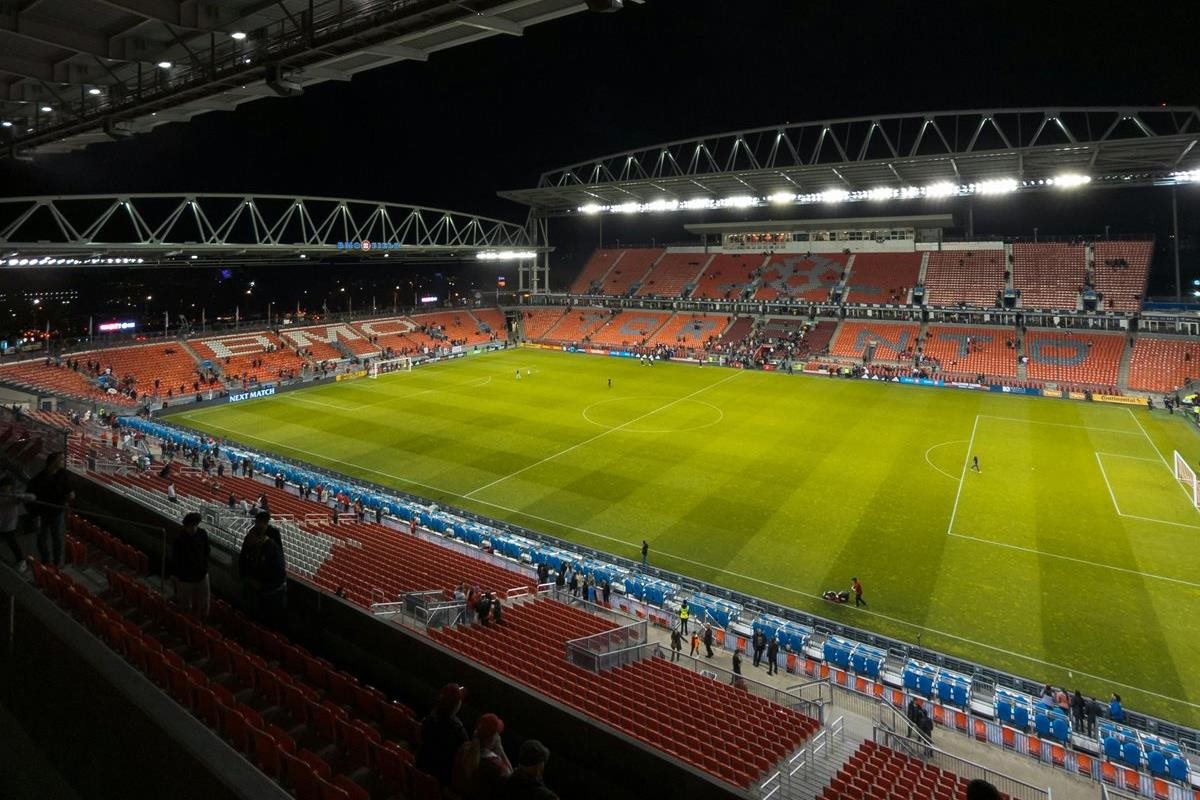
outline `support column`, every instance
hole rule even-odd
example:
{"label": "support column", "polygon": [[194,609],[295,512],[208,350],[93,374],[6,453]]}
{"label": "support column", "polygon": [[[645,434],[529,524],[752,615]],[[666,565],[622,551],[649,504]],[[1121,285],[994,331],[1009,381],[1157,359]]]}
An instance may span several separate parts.
{"label": "support column", "polygon": [[1177,187],[1173,186],[1171,190],[1172,222],[1173,250],[1175,289],[1175,301],[1182,301],[1183,293],[1181,278],[1180,257],[1178,212],[1177,193]]}

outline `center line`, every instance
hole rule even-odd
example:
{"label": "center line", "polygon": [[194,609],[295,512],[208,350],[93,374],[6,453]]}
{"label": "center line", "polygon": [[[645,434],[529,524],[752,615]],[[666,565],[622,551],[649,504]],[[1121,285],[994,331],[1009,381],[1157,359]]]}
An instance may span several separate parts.
{"label": "center line", "polygon": [[734,379],[742,374],[740,370],[721,380],[705,386],[687,395],[678,398],[638,417],[632,419],[622,424],[604,431],[592,437],[494,480],[467,493],[462,497],[469,498],[484,490],[577,449],[610,434],[623,429],[632,424],[669,408],[677,404]]}

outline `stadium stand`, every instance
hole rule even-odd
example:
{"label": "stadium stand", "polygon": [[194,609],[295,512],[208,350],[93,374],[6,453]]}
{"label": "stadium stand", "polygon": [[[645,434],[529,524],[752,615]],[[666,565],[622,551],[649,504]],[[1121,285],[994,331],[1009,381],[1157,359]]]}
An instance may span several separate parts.
{"label": "stadium stand", "polygon": [[768,300],[785,299],[825,302],[829,300],[831,290],[839,283],[850,257],[840,253],[810,254],[804,257],[780,254],[771,255],[764,267],[760,286],[753,295],[755,300]]}
{"label": "stadium stand", "polygon": [[714,679],[696,675],[661,658],[649,658],[596,674],[571,664],[562,658],[567,641],[613,629],[613,624],[553,600],[540,600],[508,607],[503,626],[448,628],[430,634],[440,643],[632,737],[742,789],[796,749],[820,727],[815,720]]}
{"label": "stadium stand", "polygon": [[287,373],[298,373],[306,367],[308,362],[267,330],[251,333],[189,340],[188,344],[201,358],[211,360],[221,371],[225,379],[242,379],[246,382],[272,381]]}
{"label": "stadium stand", "polygon": [[601,290],[602,294],[613,296],[624,296],[639,286],[652,267],[665,252],[660,249],[631,249],[623,251],[620,259],[605,277]]}
{"label": "stadium stand", "polygon": [[0,378],[15,385],[75,398],[112,403],[116,405],[131,406],[135,404],[134,400],[122,394],[109,394],[84,375],[58,363],[47,364],[44,358],[14,363],[0,366]]}
{"label": "stadium stand", "polygon": [[747,316],[739,316],[734,321],[720,336],[715,346],[717,350],[726,351],[741,344],[750,335],[754,328],[755,322],[754,318]]}
{"label": "stadium stand", "polygon": [[1093,279],[1094,287],[1103,297],[1103,310],[1133,312],[1140,310],[1146,288],[1153,250],[1153,243],[1148,241],[1097,241],[1094,245]]}
{"label": "stadium stand", "polygon": [[766,259],[763,255],[717,254],[708,265],[699,279],[691,297],[697,299],[737,300],[741,298],[745,290],[751,287]]}
{"label": "stadium stand", "polygon": [[1061,309],[1073,310],[1077,308],[1080,294],[1086,283],[1086,247],[1081,244],[1053,243],[1015,243],[1013,247],[1012,275],[1014,288],[1020,291],[1020,304],[1022,308]]}
{"label": "stadium stand", "polygon": [[1002,377],[1017,377],[1017,355],[1015,331],[1007,328],[969,327],[941,325],[930,325],[922,342],[923,355],[936,359],[942,370],[954,372]]}
{"label": "stadium stand", "polygon": [[1130,368],[1129,385],[1132,389],[1154,392],[1175,392],[1200,374],[1200,342],[1195,339],[1140,336],[1135,341]]}
{"label": "stadium stand", "polygon": [[658,261],[645,278],[636,292],[635,296],[677,297],[698,278],[702,270],[713,256],[705,253],[674,253],[668,252]]}
{"label": "stadium stand", "polygon": [[852,269],[848,280],[845,303],[894,304],[908,304],[911,290],[917,285],[923,253],[878,253],[862,252],[855,255]]}
{"label": "stadium stand", "polygon": [[[866,740],[835,775],[817,800],[953,800],[964,797],[968,780],[901,752],[882,746],[871,740]],[[1002,800],[1008,800],[1008,796],[1001,794]]]}
{"label": "stadium stand", "polygon": [[355,355],[373,355],[379,352],[379,347],[373,345],[349,324],[337,324],[284,329],[279,332],[281,340],[307,353],[319,362],[344,360],[347,354],[334,343],[340,343],[350,352]]}
{"label": "stadium stand", "polygon": [[599,294],[603,279],[624,252],[623,250],[609,249],[596,249],[579,275],[571,285],[570,293],[575,295],[586,294]]}
{"label": "stadium stand", "polygon": [[996,307],[997,294],[1005,287],[1005,254],[1003,250],[944,250],[930,252],[924,282],[927,305],[940,306],[966,305],[987,308]]}
{"label": "stadium stand", "polygon": [[432,348],[444,343],[434,339],[421,331],[416,323],[407,317],[396,317],[357,322],[354,327],[368,338],[374,338],[376,348],[391,349],[394,353],[403,355],[416,353],[427,347]]}
{"label": "stadium stand", "polygon": [[1111,389],[1117,385],[1120,363],[1126,339],[1121,335],[1085,332],[1072,333],[1031,329],[1025,334],[1023,352],[1028,359],[1027,372],[1029,378]]}
{"label": "stadium stand", "polygon": [[[454,343],[478,344],[490,341],[492,333],[481,331],[475,319],[468,310],[463,310],[411,315],[411,319],[419,326],[424,326],[428,334],[436,339],[440,338],[439,334],[444,334],[445,338]],[[501,326],[501,335],[503,335],[503,326]],[[444,339],[440,344],[445,344]]]}
{"label": "stadium stand", "polygon": [[677,313],[664,325],[655,334],[647,344],[654,346],[663,345],[669,347],[681,346],[695,348],[704,346],[711,340],[718,337],[729,325],[731,317],[723,315],[713,315]]}
{"label": "stadium stand", "polygon": [[535,308],[522,310],[523,335],[527,341],[541,341],[555,325],[562,320],[570,309],[560,307],[552,308]]}
{"label": "stadium stand", "polygon": [[920,328],[918,324],[906,323],[874,323],[845,320],[840,325],[830,344],[830,352],[834,355],[858,359],[862,359],[871,341],[878,343],[874,359],[895,361],[911,358],[916,346]]}
{"label": "stadium stand", "polygon": [[480,334],[494,334],[501,339],[505,339],[507,335],[507,325],[504,313],[496,308],[483,308],[479,309],[471,309],[470,314],[476,319]]}
{"label": "stadium stand", "polygon": [[608,322],[589,336],[590,341],[597,344],[613,346],[638,346],[662,327],[671,316],[671,312],[660,311],[627,310],[612,316]]}
{"label": "stadium stand", "polygon": [[610,310],[598,308],[572,308],[554,325],[544,334],[543,341],[558,344],[567,344],[583,341],[609,321],[614,316]]}

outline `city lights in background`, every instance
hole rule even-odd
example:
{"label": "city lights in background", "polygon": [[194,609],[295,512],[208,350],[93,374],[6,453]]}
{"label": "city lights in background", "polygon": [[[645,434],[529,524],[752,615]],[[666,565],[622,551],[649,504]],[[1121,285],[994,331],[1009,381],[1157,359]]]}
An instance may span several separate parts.
{"label": "city lights in background", "polygon": [[[704,197],[687,199],[661,198],[644,203],[632,201],[609,205],[590,203],[577,207],[578,212],[587,215],[595,215],[603,212],[621,214],[665,212],[681,210],[740,209],[768,206],[804,205],[817,203],[834,204],[846,202],[902,200],[922,198],[931,199],[957,197],[1005,195],[1022,189],[1049,188],[1068,190],[1085,186],[1093,181],[1089,175],[1067,173],[1044,179],[1019,180],[1012,178],[998,178],[969,183],[937,182],[923,186],[883,187],[855,190],[833,187],[811,193],[775,192],[766,196],[736,195],[723,198]],[[1177,181],[1200,181],[1200,169],[1187,173],[1174,173]]]}

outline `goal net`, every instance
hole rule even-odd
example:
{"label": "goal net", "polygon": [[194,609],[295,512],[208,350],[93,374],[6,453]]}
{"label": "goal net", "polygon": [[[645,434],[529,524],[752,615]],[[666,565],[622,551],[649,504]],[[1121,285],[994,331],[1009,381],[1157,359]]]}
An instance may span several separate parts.
{"label": "goal net", "polygon": [[368,368],[368,377],[372,379],[376,378],[382,375],[400,371],[411,371],[412,367],[412,360],[408,357],[400,357],[391,359],[377,360],[371,362]]}
{"label": "goal net", "polygon": [[1200,509],[1200,485],[1198,485],[1195,471],[1190,467],[1186,460],[1179,452],[1174,451],[1174,472],[1177,479],[1186,490],[1194,506]]}

